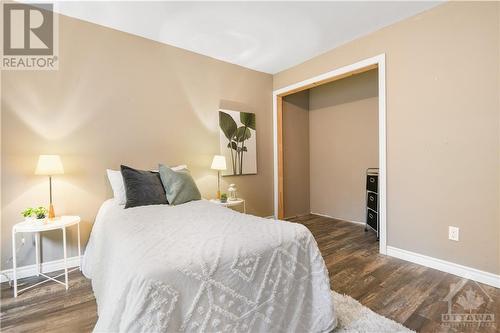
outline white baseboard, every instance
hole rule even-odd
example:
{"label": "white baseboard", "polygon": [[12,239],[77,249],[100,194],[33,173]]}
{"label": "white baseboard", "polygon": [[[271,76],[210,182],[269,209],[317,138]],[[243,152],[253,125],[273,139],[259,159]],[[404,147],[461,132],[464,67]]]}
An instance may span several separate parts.
{"label": "white baseboard", "polygon": [[472,280],[498,288],[500,288],[500,275],[495,274],[483,271],[470,267],[443,260],[413,252],[390,246],[387,246],[387,255],[411,262],[445,272],[464,278]]}
{"label": "white baseboard", "polygon": [[[47,273],[64,269],[64,259],[59,259],[61,260],[56,260],[42,263],[41,268],[42,273]],[[17,267],[16,271],[17,275],[17,279],[35,276],[37,272],[35,264],[25,266]],[[78,256],[67,258],[68,267],[74,267],[79,266],[80,262],[80,257]],[[1,271],[1,273],[7,275],[12,280],[12,269],[6,269],[8,270]],[[0,282],[4,282],[8,281],[4,275],[0,275],[1,277]]]}
{"label": "white baseboard", "polygon": [[364,225],[365,225],[365,222],[361,222],[357,221],[349,220],[343,218],[335,217],[328,215],[319,213],[311,212],[310,214],[316,215],[329,218],[343,221],[353,223]]}

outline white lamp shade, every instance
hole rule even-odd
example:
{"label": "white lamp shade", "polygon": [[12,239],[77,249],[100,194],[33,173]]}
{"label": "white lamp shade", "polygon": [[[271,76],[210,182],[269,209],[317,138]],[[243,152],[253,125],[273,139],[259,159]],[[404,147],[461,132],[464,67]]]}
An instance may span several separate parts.
{"label": "white lamp shade", "polygon": [[212,162],[211,169],[218,170],[226,170],[226,160],[224,156],[222,155],[215,155]]}
{"label": "white lamp shade", "polygon": [[47,175],[51,176],[52,175],[63,174],[64,172],[63,166],[59,155],[40,155],[39,157],[37,166],[35,172],[36,175]]}

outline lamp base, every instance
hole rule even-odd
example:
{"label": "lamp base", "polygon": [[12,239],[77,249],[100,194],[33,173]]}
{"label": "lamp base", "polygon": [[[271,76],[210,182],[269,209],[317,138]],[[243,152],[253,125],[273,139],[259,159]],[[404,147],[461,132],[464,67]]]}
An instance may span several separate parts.
{"label": "lamp base", "polygon": [[55,214],[53,205],[51,203],[49,206],[48,218],[50,219],[54,219],[55,218]]}

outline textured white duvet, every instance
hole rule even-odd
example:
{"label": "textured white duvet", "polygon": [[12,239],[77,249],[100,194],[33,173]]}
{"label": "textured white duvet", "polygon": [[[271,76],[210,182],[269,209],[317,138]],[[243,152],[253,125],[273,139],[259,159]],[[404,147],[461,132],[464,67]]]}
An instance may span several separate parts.
{"label": "textured white duvet", "polygon": [[177,206],[159,205],[125,209],[108,199],[102,206],[97,216],[85,254],[83,269],[84,274],[91,279],[98,306],[98,320],[94,332],[163,332],[167,331],[210,332],[327,332],[335,328],[336,320],[327,271],[315,241],[308,229],[302,225],[260,218],[239,213],[202,200]]}

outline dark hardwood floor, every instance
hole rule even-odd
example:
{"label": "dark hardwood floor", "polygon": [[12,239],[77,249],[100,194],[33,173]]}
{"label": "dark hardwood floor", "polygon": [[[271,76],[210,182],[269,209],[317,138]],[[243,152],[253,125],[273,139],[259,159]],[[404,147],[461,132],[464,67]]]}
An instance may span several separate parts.
{"label": "dark hardwood floor", "polygon": [[[1,303],[0,332],[91,332],[97,319],[97,309],[90,282],[78,270],[70,273],[69,278],[70,285],[68,291],[61,285],[51,281],[43,284],[20,294],[17,298],[13,298],[13,291],[6,282],[1,284]],[[23,288],[40,281],[39,277],[33,277],[20,280]],[[59,271],[47,275],[52,276],[58,275]]]}
{"label": "dark hardwood floor", "polygon": [[[379,254],[375,235],[371,232],[365,233],[361,225],[310,215],[292,219],[307,226],[315,236],[329,271],[332,289],[340,293],[348,294],[376,312],[397,321],[414,330],[421,332],[499,332],[500,302],[500,290],[428,268]],[[49,282],[23,293],[15,300],[12,296],[12,290],[7,283],[1,283],[0,328],[2,332],[90,332],[96,321],[96,306],[89,280],[85,279],[79,271],[70,273],[70,288],[67,292],[62,286],[53,282]],[[442,314],[448,314],[448,304],[444,299],[449,293],[451,284],[463,282],[464,286],[454,297],[450,307],[452,313],[464,313],[463,306],[468,307],[467,312],[494,315],[494,323],[463,322],[446,325],[442,321]],[[34,277],[21,280],[23,287],[38,282],[38,278]]]}
{"label": "dark hardwood floor", "polygon": [[[379,246],[374,232],[364,232],[364,226],[357,224],[312,215],[291,219],[291,221],[304,224],[310,229],[318,243],[329,272],[332,290],[349,295],[379,314],[392,319],[418,332],[500,332],[500,289],[492,287],[395,258],[378,254]],[[478,302],[481,298],[484,302],[473,313],[490,314],[494,315],[494,322],[479,324],[475,322],[446,324],[442,319],[442,314],[448,314],[448,303],[444,301],[453,283],[465,283],[453,299],[451,306],[452,314],[468,312],[464,311],[458,302],[460,296],[466,297],[466,293],[469,289]]]}

